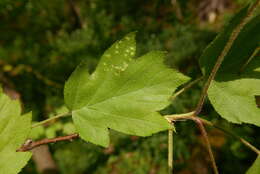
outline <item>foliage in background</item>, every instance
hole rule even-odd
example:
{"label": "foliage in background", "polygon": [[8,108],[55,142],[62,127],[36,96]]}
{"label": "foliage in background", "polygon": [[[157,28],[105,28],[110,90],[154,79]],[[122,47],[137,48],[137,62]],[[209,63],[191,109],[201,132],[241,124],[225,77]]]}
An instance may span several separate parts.
{"label": "foliage in background", "polygon": [[[93,72],[100,56],[114,41],[131,31],[137,31],[138,44],[137,57],[150,50],[166,50],[170,53],[166,60],[169,66],[177,67],[181,72],[195,78],[200,72],[197,62],[203,48],[214,38],[216,30],[214,28],[220,28],[229,14],[224,12],[214,24],[201,21],[198,17],[198,1],[192,0],[179,1],[182,14],[182,19],[177,16],[170,0],[159,0],[145,1],[135,0],[121,1],[113,0],[109,1],[99,0],[85,1],[81,0],[75,1],[76,9],[80,9],[77,15],[69,0],[41,0],[35,1],[27,0],[15,1],[5,0],[0,2],[0,54],[0,80],[6,87],[17,90],[24,104],[25,111],[33,110],[33,121],[46,119],[49,115],[58,113],[57,109],[63,107],[62,85],[79,62],[83,59],[87,60],[86,63],[90,72]],[[80,141],[70,144],[57,144],[50,146],[62,174],[78,174],[86,172],[90,173],[125,173],[133,171],[140,174],[149,173],[166,173],[166,134],[161,134],[143,139],[115,133],[112,136],[112,144],[108,151]],[[199,166],[207,171],[208,166],[204,164],[206,156],[203,143],[196,138],[199,134],[192,124],[184,123],[176,125],[177,133],[174,143],[176,167],[180,173],[189,172]],[[221,153],[217,158],[221,173],[244,173],[255,157],[237,141],[227,139],[224,135],[214,132],[210,132],[212,144],[216,151]],[[181,113],[191,111],[199,97],[201,83],[192,90],[178,97],[176,101],[166,109],[163,113]],[[75,130],[69,123],[71,119],[63,119],[58,125],[45,128],[39,128],[39,134],[33,136],[40,138],[67,134]],[[240,135],[259,145],[260,139],[258,134],[259,128],[247,125],[229,125],[228,129],[232,129]],[[219,118],[216,112],[208,105],[203,113],[225,127],[226,122]],[[24,169],[24,173],[35,173],[33,163]],[[199,163],[189,165],[189,161],[195,160]],[[234,7],[228,8],[232,12]],[[233,7],[237,5],[234,0]],[[239,4],[245,2],[239,0]],[[150,166],[146,165],[148,160]],[[77,149],[84,149],[83,152]],[[204,153],[205,156],[198,155]]]}

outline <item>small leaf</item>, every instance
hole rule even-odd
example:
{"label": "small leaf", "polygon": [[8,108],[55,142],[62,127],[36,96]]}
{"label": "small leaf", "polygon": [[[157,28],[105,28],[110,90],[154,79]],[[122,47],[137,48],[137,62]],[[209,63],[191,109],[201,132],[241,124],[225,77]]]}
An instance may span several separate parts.
{"label": "small leaf", "polygon": [[[255,96],[260,94],[260,73],[255,69],[260,67],[259,56],[252,58],[251,56],[259,46],[260,34],[259,30],[260,26],[260,17],[259,15],[252,18],[244,27],[233,44],[230,50],[227,54],[213,82],[212,82],[208,91],[208,95],[211,102],[216,111],[224,118],[233,123],[251,123],[260,126],[260,109],[256,106]],[[227,27],[216,38],[207,48],[204,52],[200,60],[200,64],[204,75],[208,76],[217,59],[227,42],[233,30],[247,13],[247,8],[244,8],[238,13]],[[244,70],[243,67],[248,60],[251,60]]]}
{"label": "small leaf", "polygon": [[65,84],[65,97],[66,103],[72,111],[72,115],[76,128],[83,139],[102,146],[108,146],[109,142],[109,135],[108,128],[113,129],[128,134],[142,136],[148,136],[154,133],[170,128],[168,122],[157,112],[167,106],[169,103],[168,99],[176,88],[180,85],[186,82],[188,78],[181,74],[171,69],[167,68],[164,64],[164,52],[151,52],[137,59],[133,59],[136,47],[135,38],[135,34],[131,33],[121,40],[112,45],[104,54],[94,73],[89,76],[85,64],[79,65]]}
{"label": "small leaf", "polygon": [[31,125],[31,112],[23,116],[20,116],[21,112],[20,103],[16,100],[10,100],[7,96],[0,92],[0,147],[0,173],[7,174],[15,174],[19,173],[22,168],[26,165],[32,154],[28,152],[16,152],[16,149],[21,146],[24,142],[26,138],[29,133]]}
{"label": "small leaf", "polygon": [[260,110],[257,106],[255,96],[260,94],[260,70],[254,69],[255,65],[256,66],[260,67],[260,57],[255,57],[250,63],[241,75],[227,74],[221,78],[221,81],[214,81],[211,86],[208,92],[210,100],[214,107],[219,113],[222,116],[231,122],[236,123],[240,123],[242,122],[254,124],[260,126]]}
{"label": "small leaf", "polygon": [[258,155],[258,156],[254,163],[253,164],[246,173],[247,174],[259,174],[260,172],[260,155]]}

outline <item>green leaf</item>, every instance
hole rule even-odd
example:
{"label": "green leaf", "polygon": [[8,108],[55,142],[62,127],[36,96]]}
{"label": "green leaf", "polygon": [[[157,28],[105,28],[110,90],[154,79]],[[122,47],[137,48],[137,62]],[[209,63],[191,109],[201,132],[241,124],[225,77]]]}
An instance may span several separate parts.
{"label": "green leaf", "polygon": [[[236,26],[240,23],[242,19],[246,16],[248,8],[243,8],[241,11],[236,14],[230,22],[224,29],[222,32],[220,32],[217,36],[207,47],[200,58],[200,64],[203,74],[207,76],[209,75],[215,64],[218,57],[224,48],[232,32]],[[247,60],[254,48],[251,48],[251,45],[246,46],[252,42],[250,42],[246,44],[242,42],[246,40],[242,40],[241,41],[241,35],[240,33],[240,42],[238,42],[238,40],[234,43],[230,53],[227,54],[218,72],[219,74],[224,69],[229,72],[233,71],[237,72],[237,66],[240,67],[243,65],[240,65],[246,62],[242,60],[244,59]],[[233,66],[231,67],[236,69],[228,69],[228,66]],[[248,46],[250,50],[244,48]],[[245,38],[249,36],[244,37],[243,36],[242,39],[247,39]],[[254,41],[252,44],[255,44],[255,38]],[[250,35],[248,32],[245,34]],[[249,37],[254,37],[254,35],[250,36]],[[238,50],[237,47],[241,47]],[[246,55],[242,57],[241,55],[245,55],[244,54]],[[248,26],[243,29],[248,28]]]}
{"label": "green leaf", "polygon": [[[208,91],[208,95],[211,102],[216,111],[224,118],[233,123],[251,123],[260,126],[260,109],[256,106],[255,96],[260,94],[260,76],[259,69],[257,70],[260,66],[259,57],[250,57],[259,46],[260,34],[259,30],[260,28],[260,16],[258,15],[253,18],[247,23],[239,34],[225,58],[220,68],[214,81],[212,82]],[[248,8],[244,8],[239,12],[225,29],[216,38],[207,48],[204,52],[200,60],[200,64],[204,75],[208,76],[217,59],[228,40],[231,33],[246,14]],[[251,60],[244,70],[243,67],[249,59]]]}
{"label": "green leaf", "polygon": [[169,103],[168,99],[176,88],[180,85],[186,82],[188,78],[181,74],[171,69],[167,68],[164,64],[164,53],[159,51],[151,52],[137,59],[133,59],[136,47],[135,38],[135,34],[131,33],[121,40],[112,45],[104,54],[94,73],[89,75],[86,67],[83,63],[78,66],[66,83],[64,92],[66,104],[72,111],[72,115],[76,128],[83,139],[102,146],[108,146],[109,142],[109,135],[108,128],[110,128],[124,133],[141,136],[148,136],[154,133],[170,128],[168,122],[157,112],[167,106]]}
{"label": "green leaf", "polygon": [[7,174],[15,174],[19,173],[22,168],[26,165],[32,154],[28,152],[16,152],[16,149],[21,146],[24,142],[26,138],[29,133],[31,125],[31,112],[23,116],[20,116],[21,112],[20,103],[16,100],[12,100],[10,99],[0,91],[0,148],[0,173]]}
{"label": "green leaf", "polygon": [[259,174],[260,172],[260,157],[258,154],[258,156],[254,163],[253,164],[246,173],[247,174]]}

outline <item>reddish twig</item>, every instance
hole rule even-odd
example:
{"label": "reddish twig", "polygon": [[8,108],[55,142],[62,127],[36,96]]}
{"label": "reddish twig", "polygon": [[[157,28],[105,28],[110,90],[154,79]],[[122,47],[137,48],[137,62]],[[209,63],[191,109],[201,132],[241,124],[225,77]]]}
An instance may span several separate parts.
{"label": "reddish twig", "polygon": [[169,115],[165,116],[165,117],[169,123],[171,123],[180,120],[193,120],[194,118],[199,119],[205,125],[213,127],[222,131],[228,135],[233,137],[240,141],[243,144],[258,155],[260,155],[260,150],[256,147],[254,146],[246,140],[242,138],[230,131],[211,122],[202,118],[196,117],[195,118],[194,112],[192,112],[188,113],[175,115]]}
{"label": "reddish twig", "polygon": [[53,143],[61,141],[68,141],[68,140],[70,141],[79,137],[80,136],[76,133],[74,134],[73,134],[65,136],[57,137],[49,139],[44,139],[37,141],[33,142],[35,141],[30,140],[30,139],[25,142],[20,148],[15,151],[19,152],[24,152],[32,150],[32,149],[45,144]]}
{"label": "reddish twig", "polygon": [[200,119],[203,123],[205,125],[211,126],[222,131],[228,135],[237,139],[238,140],[247,147],[258,155],[260,155],[260,150],[251,144],[246,140],[240,137],[234,133],[219,126],[214,124],[211,122],[207,120],[200,118]]}
{"label": "reddish twig", "polygon": [[178,115],[170,115],[166,116],[166,119],[171,123],[178,120],[191,120],[195,122],[198,126],[205,141],[207,149],[208,150],[211,162],[214,173],[214,174],[218,174],[218,171],[216,163],[211,147],[206,130],[205,129],[203,123],[204,123],[200,118],[195,116],[193,111],[189,113]]}
{"label": "reddish twig", "polygon": [[202,135],[204,140],[205,140],[206,145],[210,158],[210,159],[214,173],[214,174],[218,174],[218,171],[216,163],[212,150],[209,140],[207,133],[205,129],[202,121],[198,118],[192,117],[192,119],[198,126]]}

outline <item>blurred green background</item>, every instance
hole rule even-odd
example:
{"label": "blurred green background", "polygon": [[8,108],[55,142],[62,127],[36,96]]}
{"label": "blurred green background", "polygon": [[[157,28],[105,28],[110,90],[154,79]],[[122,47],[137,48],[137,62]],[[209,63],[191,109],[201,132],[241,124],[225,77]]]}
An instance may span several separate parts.
{"label": "blurred green background", "polygon": [[[246,4],[248,0],[105,0],[0,0],[0,82],[4,87],[5,92],[14,98],[18,98],[22,101],[24,112],[33,111],[33,121],[40,121],[59,113],[66,112],[63,101],[63,84],[77,65],[84,59],[88,64],[90,73],[94,70],[103,52],[115,41],[132,31],[137,31],[137,57],[151,50],[166,50],[168,54],[166,64],[195,79],[201,76],[198,61],[199,57],[204,49],[233,15],[237,11]],[[52,167],[46,168],[42,167],[46,161],[38,161],[35,156],[22,171],[22,174],[52,173],[67,174],[167,174],[167,131],[145,138],[125,135],[111,130],[111,144],[109,148],[105,149],[80,140],[51,144],[45,153],[40,153],[40,158],[45,160],[47,155]],[[174,168],[177,174],[206,174],[211,173],[209,158],[200,134],[193,122],[178,122],[175,126],[178,133],[174,135]],[[210,141],[214,150],[220,173],[227,174],[243,174],[254,160],[256,155],[236,140],[214,129],[208,128]],[[207,100],[202,113],[205,118],[233,131],[259,147],[260,143],[260,128],[249,125],[232,125],[220,118]],[[203,84],[199,83],[190,90],[180,96],[161,112],[168,114],[189,112],[195,107]],[[49,126],[35,128],[31,136],[34,140],[46,137],[50,138],[73,133],[75,129],[70,118],[64,118]]]}

